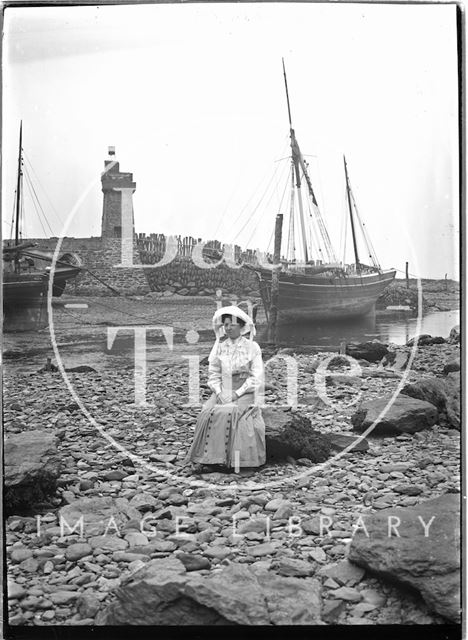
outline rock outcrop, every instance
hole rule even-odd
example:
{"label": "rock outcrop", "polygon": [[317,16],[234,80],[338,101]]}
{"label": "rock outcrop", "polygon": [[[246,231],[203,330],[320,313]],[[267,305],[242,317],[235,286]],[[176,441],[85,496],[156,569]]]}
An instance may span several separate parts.
{"label": "rock outcrop", "polygon": [[301,458],[307,458],[316,463],[325,461],[331,453],[331,446],[330,439],[325,435],[313,429],[309,419],[293,412],[266,408],[262,411],[265,427],[266,446],[267,460],[278,461],[291,457],[296,459]]}
{"label": "rock outcrop", "polygon": [[429,346],[437,344],[443,344],[447,341],[442,337],[438,336],[434,337],[428,334],[420,334],[422,335],[412,337],[407,343],[407,346],[413,347],[416,342],[418,346]]}
{"label": "rock outcrop", "polygon": [[372,342],[356,343],[351,343],[346,346],[346,354],[357,360],[363,359],[369,362],[378,362],[388,354],[388,346],[378,341],[370,341]]}
{"label": "rock outcrop", "polygon": [[410,508],[389,508],[368,516],[363,516],[364,527],[357,529],[351,544],[348,557],[350,561],[386,579],[417,589],[429,607],[450,621],[458,622],[460,615],[460,551],[459,538],[460,526],[459,522],[460,498],[459,494],[446,494]]}
{"label": "rock outcrop", "polygon": [[435,406],[438,412],[438,422],[443,426],[448,426],[456,429],[460,429],[460,394],[461,390],[460,377],[460,372],[451,372],[444,378],[425,378],[414,384],[407,384],[402,390],[401,394],[423,401],[428,402]]}
{"label": "rock outcrop", "polygon": [[183,564],[175,558],[153,560],[126,580],[116,589],[116,598],[96,619],[97,624],[114,625],[293,625],[320,624],[321,602],[319,582],[313,578],[284,577],[266,570],[255,570],[243,564],[233,563],[219,571],[206,576],[192,572],[188,574]]}
{"label": "rock outcrop", "polygon": [[4,447],[4,496],[6,513],[26,511],[33,508],[39,503],[49,498],[55,494],[61,467],[56,446],[57,439],[54,433],[45,431],[35,430],[12,435],[7,437]]}
{"label": "rock outcrop", "polygon": [[460,360],[460,358],[454,358],[446,363],[444,366],[443,370],[443,374],[446,375],[452,372],[455,372],[460,371],[461,367]]}
{"label": "rock outcrop", "polygon": [[446,421],[448,426],[456,429],[460,429],[461,423],[460,415],[461,397],[461,384],[460,371],[456,372],[448,373],[446,380],[447,393],[446,408]]}
{"label": "rock outcrop", "polygon": [[455,325],[451,330],[449,335],[448,342],[451,344],[458,344],[460,341],[460,325]]}
{"label": "rock outcrop", "polygon": [[399,351],[390,351],[382,360],[382,365],[388,370],[400,372],[404,371],[407,368],[410,355],[410,351],[397,350]]}
{"label": "rock outcrop", "polygon": [[70,527],[75,527],[78,532],[81,525],[77,525],[81,518],[83,523],[82,527],[86,536],[107,537],[112,540],[112,535],[132,518],[138,519],[142,516],[138,510],[130,506],[128,500],[120,498],[114,499],[110,497],[83,497],[60,509],[59,514],[59,518]]}
{"label": "rock outcrop", "polygon": [[377,399],[363,403],[351,418],[354,430],[362,433],[373,424],[384,410],[385,411],[373,429],[372,435],[397,435],[403,433],[411,434],[432,426],[437,423],[438,413],[436,407],[430,403],[404,395],[399,395],[392,402],[390,397]]}

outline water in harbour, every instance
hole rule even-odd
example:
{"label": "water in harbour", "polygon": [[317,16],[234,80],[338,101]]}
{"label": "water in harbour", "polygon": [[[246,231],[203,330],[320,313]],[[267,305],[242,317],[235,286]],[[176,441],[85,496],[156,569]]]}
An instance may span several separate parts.
{"label": "water in harbour", "polygon": [[[280,325],[278,339],[280,344],[293,346],[304,345],[313,346],[321,350],[338,350],[341,342],[365,342],[377,339],[385,343],[404,344],[417,333],[417,318],[400,312],[390,314],[386,313],[357,319],[338,322],[327,321],[312,323]],[[150,332],[146,339],[146,356],[149,361],[168,358],[171,353],[173,357],[179,358],[181,353],[189,354],[197,352],[198,347],[187,343],[184,329],[176,332],[173,339],[174,347],[170,350],[161,332]],[[428,334],[447,338],[453,326],[459,323],[459,310],[428,313],[422,317],[420,334]],[[111,349],[108,349],[104,336],[100,344],[102,351],[108,355],[133,357],[134,347],[134,335],[117,335]],[[212,329],[199,330],[198,346],[213,343],[214,337]],[[261,344],[267,341],[267,325],[258,324],[256,340]]]}
{"label": "water in harbour", "polygon": [[[418,333],[447,338],[452,327],[459,324],[459,310],[428,313],[421,318],[421,330],[417,333],[417,318],[401,312],[380,314],[357,319],[338,322],[326,321],[311,323],[283,325],[279,327],[279,342],[283,344],[298,345],[302,344],[325,348],[329,347],[338,349],[341,342],[365,342],[377,339],[385,343],[404,344]],[[260,341],[264,336],[265,329],[258,332]]]}

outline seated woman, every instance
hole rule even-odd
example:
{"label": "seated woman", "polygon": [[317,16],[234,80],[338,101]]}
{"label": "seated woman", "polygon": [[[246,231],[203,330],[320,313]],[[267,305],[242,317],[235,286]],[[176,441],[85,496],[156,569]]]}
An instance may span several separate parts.
{"label": "seated woman", "polygon": [[[238,307],[228,306],[217,310],[213,317],[213,328],[217,339],[209,357],[208,385],[213,394],[203,407],[197,421],[192,445],[189,454],[190,461],[202,465],[222,465],[229,468],[256,467],[265,464],[265,427],[259,405],[259,398],[263,392],[264,372],[260,346],[253,339],[255,328],[252,319]],[[228,336],[224,342],[219,341],[223,335]],[[243,337],[250,332],[250,340]]]}

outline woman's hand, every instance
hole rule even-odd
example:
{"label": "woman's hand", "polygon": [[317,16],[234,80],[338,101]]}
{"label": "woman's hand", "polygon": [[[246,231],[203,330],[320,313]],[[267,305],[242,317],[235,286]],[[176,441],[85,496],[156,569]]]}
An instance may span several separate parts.
{"label": "woman's hand", "polygon": [[230,394],[224,391],[222,391],[216,396],[217,402],[217,403],[222,404],[227,404],[238,401],[238,397],[235,392],[231,392]]}
{"label": "woman's hand", "polygon": [[218,394],[217,395],[217,403],[222,404],[226,404],[230,402],[230,399],[228,395],[223,391],[222,391]]}

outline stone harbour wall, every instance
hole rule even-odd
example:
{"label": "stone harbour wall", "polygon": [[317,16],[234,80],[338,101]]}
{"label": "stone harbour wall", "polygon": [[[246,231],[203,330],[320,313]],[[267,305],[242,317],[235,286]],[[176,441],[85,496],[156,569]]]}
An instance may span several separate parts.
{"label": "stone harbour wall", "polygon": [[[103,282],[125,295],[144,295],[152,291],[176,293],[180,295],[214,295],[217,289],[239,296],[248,295],[259,295],[257,279],[254,273],[245,269],[233,269],[224,264],[211,268],[204,269],[195,265],[190,256],[177,256],[168,264],[160,266],[151,266],[148,262],[148,256],[138,250],[136,239],[133,248],[133,268],[115,266],[122,262],[122,247],[120,238],[67,238],[62,238],[59,259],[68,253],[74,254],[82,266],[89,270],[83,272],[67,284],[66,292],[73,295],[106,295],[111,293]],[[59,238],[41,239],[23,239],[23,242],[36,242],[38,250],[47,251],[52,258]],[[35,266],[42,269],[51,263],[35,259]],[[137,267],[143,263],[147,264],[143,267]]]}
{"label": "stone harbour wall", "polygon": [[167,265],[148,269],[147,277],[151,290],[162,292],[167,291],[181,295],[213,295],[219,288],[225,293],[231,293],[239,296],[248,295],[259,296],[257,277],[253,272],[242,268],[238,269],[231,268],[224,264],[208,269],[203,269],[195,265],[190,257],[179,257]]}
{"label": "stone harbour wall", "polygon": [[[60,246],[59,259],[70,253],[76,257],[79,265],[90,271],[83,271],[74,279],[67,282],[66,293],[81,295],[106,295],[111,293],[104,283],[112,287],[121,293],[129,295],[150,293],[150,290],[144,268],[117,267],[121,260],[121,239],[102,239],[97,237],[89,238],[64,238]],[[59,238],[50,239],[27,239],[22,242],[37,242],[37,250],[46,251],[52,256]],[[49,266],[49,262],[35,259],[35,268],[42,268]],[[133,264],[139,264],[140,260],[135,243],[133,251]]]}

